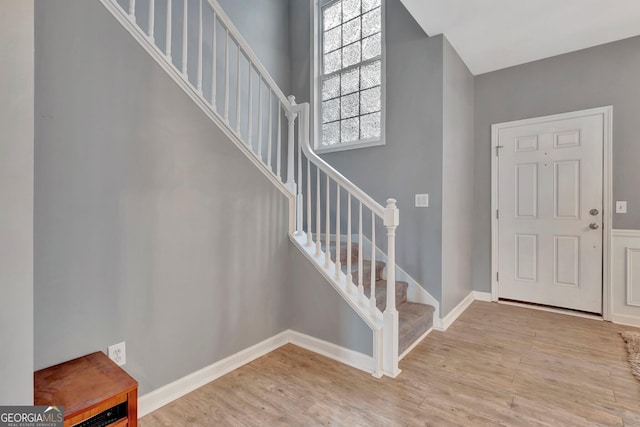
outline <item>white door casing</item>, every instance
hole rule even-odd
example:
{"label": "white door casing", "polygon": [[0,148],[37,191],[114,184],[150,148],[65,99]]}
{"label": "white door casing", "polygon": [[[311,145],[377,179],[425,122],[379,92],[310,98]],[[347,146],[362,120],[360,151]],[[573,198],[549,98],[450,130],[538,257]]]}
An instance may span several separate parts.
{"label": "white door casing", "polygon": [[[608,263],[603,264],[603,253],[608,253],[610,229],[610,195],[610,113],[611,107],[492,125],[493,154],[493,168],[492,203],[493,210],[492,287],[492,299],[504,298],[592,312],[608,314]],[[603,301],[603,284],[607,288]],[[605,270],[605,279],[603,283],[603,266]]]}

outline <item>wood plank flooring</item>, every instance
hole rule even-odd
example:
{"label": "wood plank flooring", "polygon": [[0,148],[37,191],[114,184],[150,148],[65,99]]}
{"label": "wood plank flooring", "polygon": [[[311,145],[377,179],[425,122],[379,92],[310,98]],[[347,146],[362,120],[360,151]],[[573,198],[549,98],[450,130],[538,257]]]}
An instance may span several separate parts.
{"label": "wood plank flooring", "polygon": [[631,328],[600,321],[494,303],[474,302],[447,332],[433,332],[401,362],[402,373],[395,379],[376,379],[367,374],[294,346],[287,345],[205,386],[141,419],[141,427],[183,426],[498,426],[640,426],[640,382],[633,377],[626,359],[626,351],[619,332]]}

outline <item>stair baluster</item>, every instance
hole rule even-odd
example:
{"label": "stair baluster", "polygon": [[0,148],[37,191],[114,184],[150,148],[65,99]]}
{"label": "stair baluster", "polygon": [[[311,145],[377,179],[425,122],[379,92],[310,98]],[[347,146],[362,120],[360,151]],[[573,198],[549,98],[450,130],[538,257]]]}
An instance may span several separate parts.
{"label": "stair baluster", "polygon": [[253,151],[253,144],[252,140],[253,136],[253,80],[252,76],[253,72],[253,68],[250,60],[249,62],[248,77],[248,120],[247,139],[247,143]]}
{"label": "stair baluster", "polygon": [[316,248],[315,257],[319,257],[321,252],[321,198],[320,175],[320,170],[316,165]]}
{"label": "stair baluster", "polygon": [[347,266],[346,285],[349,292],[354,291],[353,286],[351,268],[352,270],[352,228],[352,222],[351,215],[352,217],[351,206],[351,195],[347,190],[347,254]]}
{"label": "stair baluster", "polygon": [[183,0],[183,16],[182,39],[182,73],[188,82],[187,71],[187,62],[188,40],[188,4],[187,0]]}
{"label": "stair baluster", "polygon": [[[202,93],[203,53],[202,51],[203,43],[203,17],[202,0],[199,0],[198,19],[198,45],[197,68],[197,92]],[[238,52],[238,57],[240,56],[240,52]]]}
{"label": "stair baluster", "polygon": [[155,21],[155,0],[149,0],[149,12],[148,21],[149,37],[151,42],[154,43]]}
{"label": "stair baluster", "polygon": [[236,92],[236,125],[235,130],[238,135],[241,135],[241,82],[241,63],[242,51],[239,45],[238,47],[237,58],[237,64]]}
{"label": "stair baluster", "polygon": [[307,210],[307,217],[306,221],[307,229],[307,242],[306,246],[311,246],[313,242],[312,241],[312,227],[311,220],[312,222],[311,207],[311,201],[312,197],[311,188],[311,164],[309,159],[307,158],[306,168],[307,174],[306,178],[307,184],[306,188]]}
{"label": "stair baluster", "polygon": [[258,83],[258,140],[257,151],[256,153],[261,160],[263,160],[262,150],[263,134],[263,100],[262,89],[263,85],[262,80],[259,76]]}
{"label": "stair baluster", "polygon": [[212,64],[211,87],[211,103],[213,110],[217,112],[216,100],[217,94],[217,25],[218,18],[215,9],[213,15],[212,46]]}
{"label": "stair baluster", "polygon": [[362,301],[364,298],[363,271],[363,258],[362,254],[363,242],[363,206],[361,201],[359,204],[359,235],[358,242],[359,246],[358,253],[358,293]]}
{"label": "stair baluster", "polygon": [[283,108],[282,103],[278,100],[278,122],[277,131],[276,146],[277,144],[276,151],[276,173],[278,178],[282,181],[281,165],[282,159],[282,151],[281,147],[282,133],[282,114]]}
{"label": "stair baluster", "polygon": [[325,263],[324,268],[328,269],[330,265],[330,178],[327,174],[326,179],[326,193],[325,204],[326,208],[325,217],[326,222],[325,227]]}
{"label": "stair baluster", "polygon": [[230,90],[229,86],[230,74],[229,60],[230,52],[229,43],[230,39],[229,30],[230,29],[226,28],[225,47],[225,82],[224,113],[224,119],[228,126],[229,122],[229,94]]}
{"label": "stair baluster", "polygon": [[376,228],[375,230],[376,216],[372,210],[371,217],[371,258],[370,285],[369,283],[370,291],[370,305],[371,313],[374,314],[378,311],[377,305],[376,294],[376,289],[375,285],[376,281]]}
{"label": "stair baluster", "polygon": [[165,32],[166,30],[165,45],[165,53],[168,59],[169,63],[172,63],[172,51],[171,53],[172,45],[172,39],[171,41],[172,33],[172,0],[167,0],[166,23],[166,27]]}
{"label": "stair baluster", "polygon": [[272,169],[272,151],[273,117],[272,113],[273,101],[272,95],[273,93],[269,87],[269,95],[268,100],[269,104],[268,115],[268,129],[267,152],[267,165],[270,171]]}
{"label": "stair baluster", "polygon": [[[287,111],[288,126],[288,143],[287,152],[288,156],[287,163],[287,185],[291,193],[295,195],[296,193],[296,187],[294,177],[294,168],[295,126],[295,121],[297,117],[297,113],[292,110]],[[289,96],[288,99],[291,106],[295,106],[296,105],[294,96]]]}
{"label": "stair baluster", "polygon": [[341,189],[339,183],[336,186],[336,210],[335,216],[336,230],[335,234],[336,244],[335,274],[335,278],[338,282],[340,280],[341,266],[340,250],[341,244],[341,225],[340,220],[341,216],[340,207],[340,197]]}

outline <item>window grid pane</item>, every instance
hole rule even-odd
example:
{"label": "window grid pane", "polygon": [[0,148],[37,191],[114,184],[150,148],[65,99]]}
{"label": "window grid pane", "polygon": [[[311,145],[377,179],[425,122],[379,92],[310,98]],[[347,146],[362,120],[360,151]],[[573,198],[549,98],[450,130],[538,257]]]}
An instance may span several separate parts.
{"label": "window grid pane", "polygon": [[381,56],[382,52],[382,9],[381,0],[340,0],[322,9],[322,54],[321,100],[322,133],[321,144],[326,147],[338,144],[381,138],[382,96]]}

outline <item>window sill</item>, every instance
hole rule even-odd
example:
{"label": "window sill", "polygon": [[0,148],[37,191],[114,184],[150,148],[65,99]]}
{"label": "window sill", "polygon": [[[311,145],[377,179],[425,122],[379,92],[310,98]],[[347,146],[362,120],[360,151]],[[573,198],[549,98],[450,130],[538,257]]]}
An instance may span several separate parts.
{"label": "window sill", "polygon": [[326,154],[336,152],[365,148],[385,145],[384,139],[380,139],[376,140],[373,140],[343,144],[338,144],[333,146],[327,147],[316,147],[314,150],[316,154]]}

